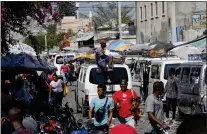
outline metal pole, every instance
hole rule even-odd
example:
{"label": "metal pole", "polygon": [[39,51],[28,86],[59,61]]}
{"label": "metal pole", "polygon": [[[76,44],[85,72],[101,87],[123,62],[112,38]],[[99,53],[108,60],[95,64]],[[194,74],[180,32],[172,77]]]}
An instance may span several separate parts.
{"label": "metal pole", "polygon": [[45,33],[45,47],[47,52],[47,56],[49,56],[49,52],[47,44],[47,35]]}
{"label": "metal pole", "polygon": [[176,41],[176,24],[175,11],[175,2],[171,2],[171,21],[172,35],[172,43],[175,43]]}
{"label": "metal pole", "polygon": [[79,19],[79,4],[80,3],[76,2],[76,10],[77,8],[76,13],[77,17],[76,15],[77,19]]}
{"label": "metal pole", "polygon": [[140,39],[139,32],[140,34],[139,29],[139,20],[140,22],[139,17],[139,7],[138,9],[139,5],[137,0],[136,3],[136,44],[139,44],[139,37]]}
{"label": "metal pole", "polygon": [[122,40],[122,30],[121,26],[122,22],[121,17],[121,2],[119,0],[118,5],[118,15],[119,29],[119,35],[120,33],[119,39]]}

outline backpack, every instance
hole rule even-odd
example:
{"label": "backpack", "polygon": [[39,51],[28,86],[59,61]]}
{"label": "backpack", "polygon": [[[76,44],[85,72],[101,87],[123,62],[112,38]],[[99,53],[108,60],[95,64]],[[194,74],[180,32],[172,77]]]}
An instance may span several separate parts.
{"label": "backpack", "polygon": [[108,101],[108,97],[107,96],[105,104],[95,112],[95,118],[98,123],[101,123],[103,121],[105,112],[106,112],[106,105]]}

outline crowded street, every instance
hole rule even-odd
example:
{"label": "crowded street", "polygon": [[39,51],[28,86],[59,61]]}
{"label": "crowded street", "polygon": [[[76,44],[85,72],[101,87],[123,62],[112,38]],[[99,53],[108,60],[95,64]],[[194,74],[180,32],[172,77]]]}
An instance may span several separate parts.
{"label": "crowded street", "polygon": [[207,15],[206,2],[198,1],[184,1],[180,2],[174,1],[106,1],[47,1],[7,1],[1,1],[1,134],[8,134],[207,134],[207,26]]}

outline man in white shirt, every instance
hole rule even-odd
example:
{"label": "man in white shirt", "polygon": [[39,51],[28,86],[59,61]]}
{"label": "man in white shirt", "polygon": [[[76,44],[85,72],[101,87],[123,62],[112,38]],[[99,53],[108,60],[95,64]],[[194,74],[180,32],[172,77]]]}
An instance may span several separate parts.
{"label": "man in white shirt", "polygon": [[53,82],[52,80],[50,84],[52,91],[52,96],[55,108],[56,109],[62,106],[63,92],[65,84],[64,83],[60,78],[59,80],[56,74],[54,74],[53,77]]}

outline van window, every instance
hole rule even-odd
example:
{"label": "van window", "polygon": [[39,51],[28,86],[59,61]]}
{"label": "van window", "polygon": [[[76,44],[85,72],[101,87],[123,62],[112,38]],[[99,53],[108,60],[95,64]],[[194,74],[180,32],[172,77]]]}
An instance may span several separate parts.
{"label": "van window", "polygon": [[166,79],[168,79],[169,71],[171,68],[177,69],[176,68],[181,64],[167,64],[165,65],[164,74],[164,79],[168,80]]}
{"label": "van window", "polygon": [[79,77],[79,81],[83,82],[82,81],[83,73],[83,69],[81,69],[80,72]]}
{"label": "van window", "polygon": [[159,65],[152,65],[151,68],[151,78],[154,79],[160,79],[160,69]]}
{"label": "van window", "polygon": [[176,77],[179,77],[180,75],[181,68],[180,67],[176,69],[175,74]]}
{"label": "van window", "polygon": [[83,82],[85,83],[86,71],[84,69],[83,74]]}
{"label": "van window", "polygon": [[[121,79],[126,79],[128,82],[128,74],[126,68],[118,67],[114,67],[112,72],[109,73],[110,76],[109,76],[111,80],[111,83],[109,84],[120,84]],[[108,84],[110,83],[106,83],[104,80],[104,76],[103,72],[101,73],[97,73],[97,69],[99,68],[92,68],[90,72],[90,75],[89,82],[93,84]]]}
{"label": "van window", "polygon": [[191,70],[190,79],[190,84],[194,84],[196,79],[198,79],[200,75],[201,68],[197,67],[193,67]]}
{"label": "van window", "polygon": [[189,79],[190,69],[190,67],[184,67],[181,75],[181,83],[188,83]]}
{"label": "van window", "polygon": [[56,60],[56,64],[63,64],[63,57],[65,62],[66,61],[73,60],[74,58],[74,56],[72,55],[68,55],[66,56],[57,56]]}

